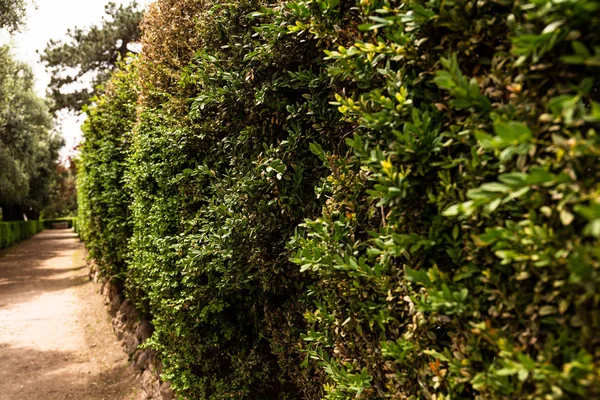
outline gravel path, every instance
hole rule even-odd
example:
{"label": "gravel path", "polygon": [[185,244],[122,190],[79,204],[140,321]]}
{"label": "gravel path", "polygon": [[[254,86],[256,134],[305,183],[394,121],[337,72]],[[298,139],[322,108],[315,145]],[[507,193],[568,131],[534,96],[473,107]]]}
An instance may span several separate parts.
{"label": "gravel path", "polygon": [[135,377],[123,349],[117,342],[100,295],[96,293],[94,285],[88,278],[88,271],[83,258],[83,248],[72,231],[68,230],[45,231],[5,252],[0,253],[0,359],[2,363],[0,370],[0,400],[62,400],[66,399],[85,400],[116,400],[133,399],[137,397]]}

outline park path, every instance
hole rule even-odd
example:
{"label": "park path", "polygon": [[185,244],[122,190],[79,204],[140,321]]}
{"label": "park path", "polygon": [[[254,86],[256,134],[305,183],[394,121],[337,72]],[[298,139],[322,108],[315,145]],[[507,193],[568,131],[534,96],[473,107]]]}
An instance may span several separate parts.
{"label": "park path", "polygon": [[0,359],[2,363],[0,370],[0,400],[62,400],[66,399],[85,400],[116,400],[133,399],[137,397],[135,375],[122,348],[117,342],[101,297],[96,293],[94,285],[89,279],[82,246],[70,229],[45,231],[26,241],[0,254]]}

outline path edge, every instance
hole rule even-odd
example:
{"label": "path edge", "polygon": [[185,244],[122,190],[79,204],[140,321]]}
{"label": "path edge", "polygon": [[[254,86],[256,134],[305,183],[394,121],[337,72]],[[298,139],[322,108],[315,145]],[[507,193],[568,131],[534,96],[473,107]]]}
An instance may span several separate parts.
{"label": "path edge", "polygon": [[86,263],[88,267],[90,280],[96,285],[96,290],[102,297],[104,304],[111,319],[112,327],[117,339],[123,347],[136,374],[142,393],[140,400],[171,400],[175,399],[170,383],[161,379],[162,365],[154,350],[138,348],[141,344],[151,337],[154,328],[149,321],[143,318],[131,302],[125,298],[124,294],[108,279],[102,275],[95,261],[86,256]]}

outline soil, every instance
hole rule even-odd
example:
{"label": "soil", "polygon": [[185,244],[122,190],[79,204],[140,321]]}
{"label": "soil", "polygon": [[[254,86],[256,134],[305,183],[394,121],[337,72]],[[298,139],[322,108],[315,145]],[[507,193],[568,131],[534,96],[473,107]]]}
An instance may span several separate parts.
{"label": "soil", "polygon": [[123,349],[116,339],[103,301],[88,276],[83,247],[71,230],[48,230],[0,254],[0,359],[2,363],[0,370],[0,400],[62,400],[66,399],[87,400],[126,400],[138,398],[138,391],[135,374]]}

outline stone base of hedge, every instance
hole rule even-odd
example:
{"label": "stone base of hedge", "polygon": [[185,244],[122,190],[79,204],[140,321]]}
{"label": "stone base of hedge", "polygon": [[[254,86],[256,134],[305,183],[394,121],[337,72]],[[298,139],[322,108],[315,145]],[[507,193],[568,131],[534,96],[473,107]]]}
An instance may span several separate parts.
{"label": "stone base of hedge", "polygon": [[90,279],[97,284],[98,291],[102,296],[112,321],[113,328],[118,339],[129,356],[130,360],[139,380],[141,392],[137,400],[173,400],[174,396],[169,383],[161,380],[160,375],[163,366],[158,359],[155,351],[148,349],[141,349],[137,347],[151,336],[153,328],[149,321],[143,319],[135,308],[125,297],[115,285],[102,276],[94,261],[90,261],[89,265],[90,273]]}

